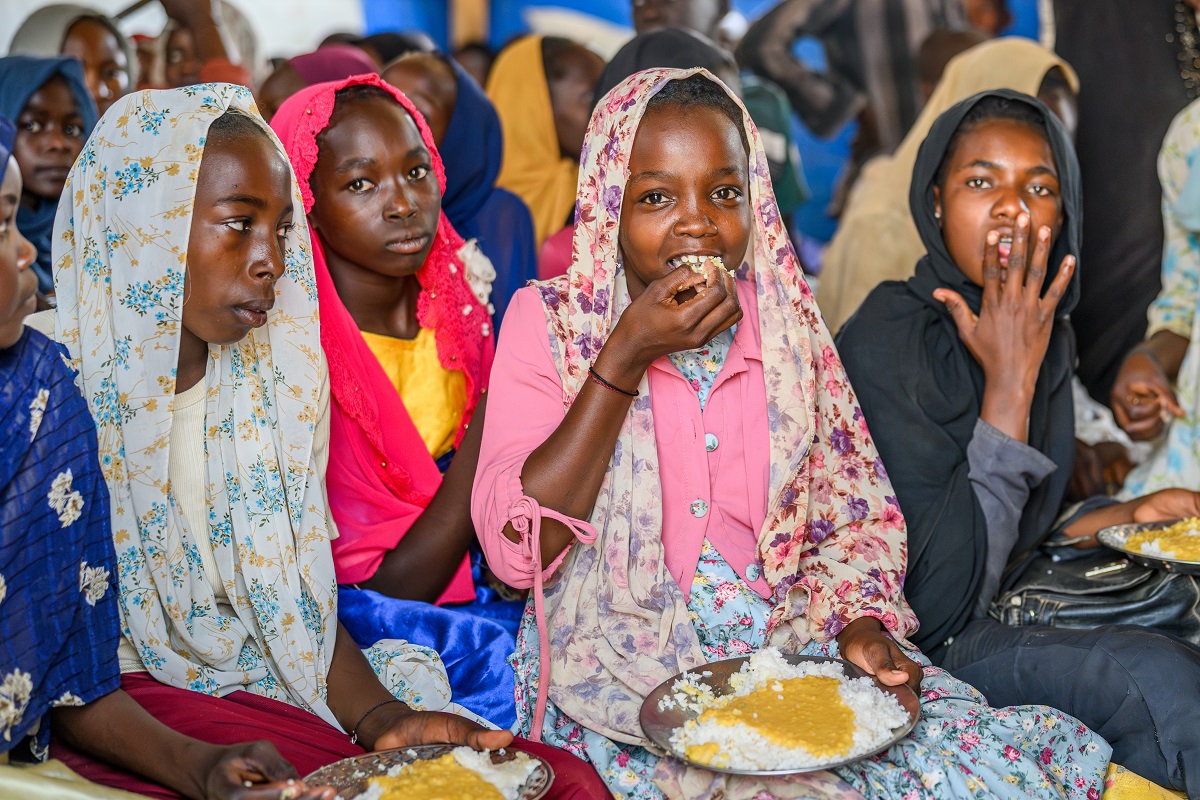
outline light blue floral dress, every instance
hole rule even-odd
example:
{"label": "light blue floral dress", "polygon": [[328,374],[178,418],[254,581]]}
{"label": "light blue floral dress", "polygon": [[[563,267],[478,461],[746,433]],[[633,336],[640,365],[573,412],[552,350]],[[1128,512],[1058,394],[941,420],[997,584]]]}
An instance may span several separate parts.
{"label": "light blue floral dress", "polygon": [[[1103,739],[1069,716],[1042,705],[992,709],[975,689],[936,667],[915,650],[908,655],[924,667],[921,719],[911,734],[883,754],[834,771],[840,782],[827,773],[793,777],[781,792],[788,797],[845,798],[856,796],[909,800],[975,798],[1074,798],[1099,800],[1111,749]],[[714,547],[705,539],[686,605],[703,651],[711,662],[744,655],[762,648],[772,605],[743,581]],[[591,762],[615,796],[629,800],[661,800],[665,796],[652,780],[659,757],[641,747],[615,742],[578,724],[548,699],[542,732],[543,741]],[[519,733],[529,735],[539,676],[537,631],[531,603],[523,616],[517,651],[511,659],[516,675]],[[703,409],[735,336],[733,328],[698,350],[674,354],[669,357],[695,391]],[[838,657],[837,643],[811,643],[802,654]],[[755,800],[770,800],[776,795],[761,792]]]}

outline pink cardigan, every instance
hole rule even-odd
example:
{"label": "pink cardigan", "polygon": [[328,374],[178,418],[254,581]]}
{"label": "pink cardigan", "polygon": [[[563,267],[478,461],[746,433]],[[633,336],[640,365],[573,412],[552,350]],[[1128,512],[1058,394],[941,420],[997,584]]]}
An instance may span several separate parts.
{"label": "pink cardigan", "polygon": [[[769,460],[768,420],[754,284],[737,283],[744,315],[727,358],[702,413],[694,391],[668,358],[659,358],[649,369],[650,398],[662,478],[663,537],[667,568],[687,596],[705,537],[746,581],[765,598],[771,596],[756,551],[756,541],[766,515]],[[492,372],[482,446],[472,494],[472,517],[490,568],[504,582],[519,589],[534,585],[534,561],[528,544],[513,542],[502,534],[506,523],[528,515],[520,478],[526,457],[549,437],[564,418],[562,385],[551,354],[544,310],[536,286],[517,291],[506,315]],[[548,579],[561,562],[565,552],[542,573]]]}

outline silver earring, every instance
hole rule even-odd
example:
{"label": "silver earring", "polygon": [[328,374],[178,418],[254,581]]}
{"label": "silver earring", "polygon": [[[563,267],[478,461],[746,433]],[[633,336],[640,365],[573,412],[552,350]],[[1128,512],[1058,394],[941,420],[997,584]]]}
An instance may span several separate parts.
{"label": "silver earring", "polygon": [[940,220],[942,217],[942,213],[940,209],[935,209],[934,214],[935,219]]}

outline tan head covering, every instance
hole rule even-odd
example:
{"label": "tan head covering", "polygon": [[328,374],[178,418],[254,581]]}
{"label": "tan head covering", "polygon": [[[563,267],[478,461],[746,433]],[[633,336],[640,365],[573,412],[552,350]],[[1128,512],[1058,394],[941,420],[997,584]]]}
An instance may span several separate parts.
{"label": "tan head covering", "polygon": [[950,61],[940,82],[913,126],[893,155],[879,157],[867,163],[852,193],[836,233],[825,256],[816,300],[831,330],[836,332],[873,288],[884,280],[907,280],[925,250],[909,212],[909,188],[918,151],[936,118],[955,104],[982,91],[1005,88],[1035,96],[1048,72],[1055,67],[1061,68],[1072,91],[1078,92],[1078,79],[1072,67],[1045,48],[1026,38],[1010,37],[988,41],[966,51]]}
{"label": "tan head covering", "polygon": [[536,244],[540,248],[545,239],[565,226],[574,204],[579,165],[573,159],[562,156],[556,131],[553,109],[543,61],[541,36],[529,36],[510,45],[499,55],[491,70],[486,89],[500,119],[504,138],[503,162],[496,184],[518,195],[528,206],[534,220]]}

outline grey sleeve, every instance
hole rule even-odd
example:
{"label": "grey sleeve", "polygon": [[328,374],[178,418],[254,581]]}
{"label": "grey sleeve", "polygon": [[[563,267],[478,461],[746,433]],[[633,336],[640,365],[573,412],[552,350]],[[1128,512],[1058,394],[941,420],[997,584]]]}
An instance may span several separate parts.
{"label": "grey sleeve", "polygon": [[1033,447],[1016,440],[981,419],[976,424],[972,439],[967,448],[968,476],[987,522],[988,545],[984,579],[980,587],[974,617],[986,616],[988,607],[999,587],[1002,575],[1017,539],[1019,522],[1030,492],[1057,468],[1056,464]]}

